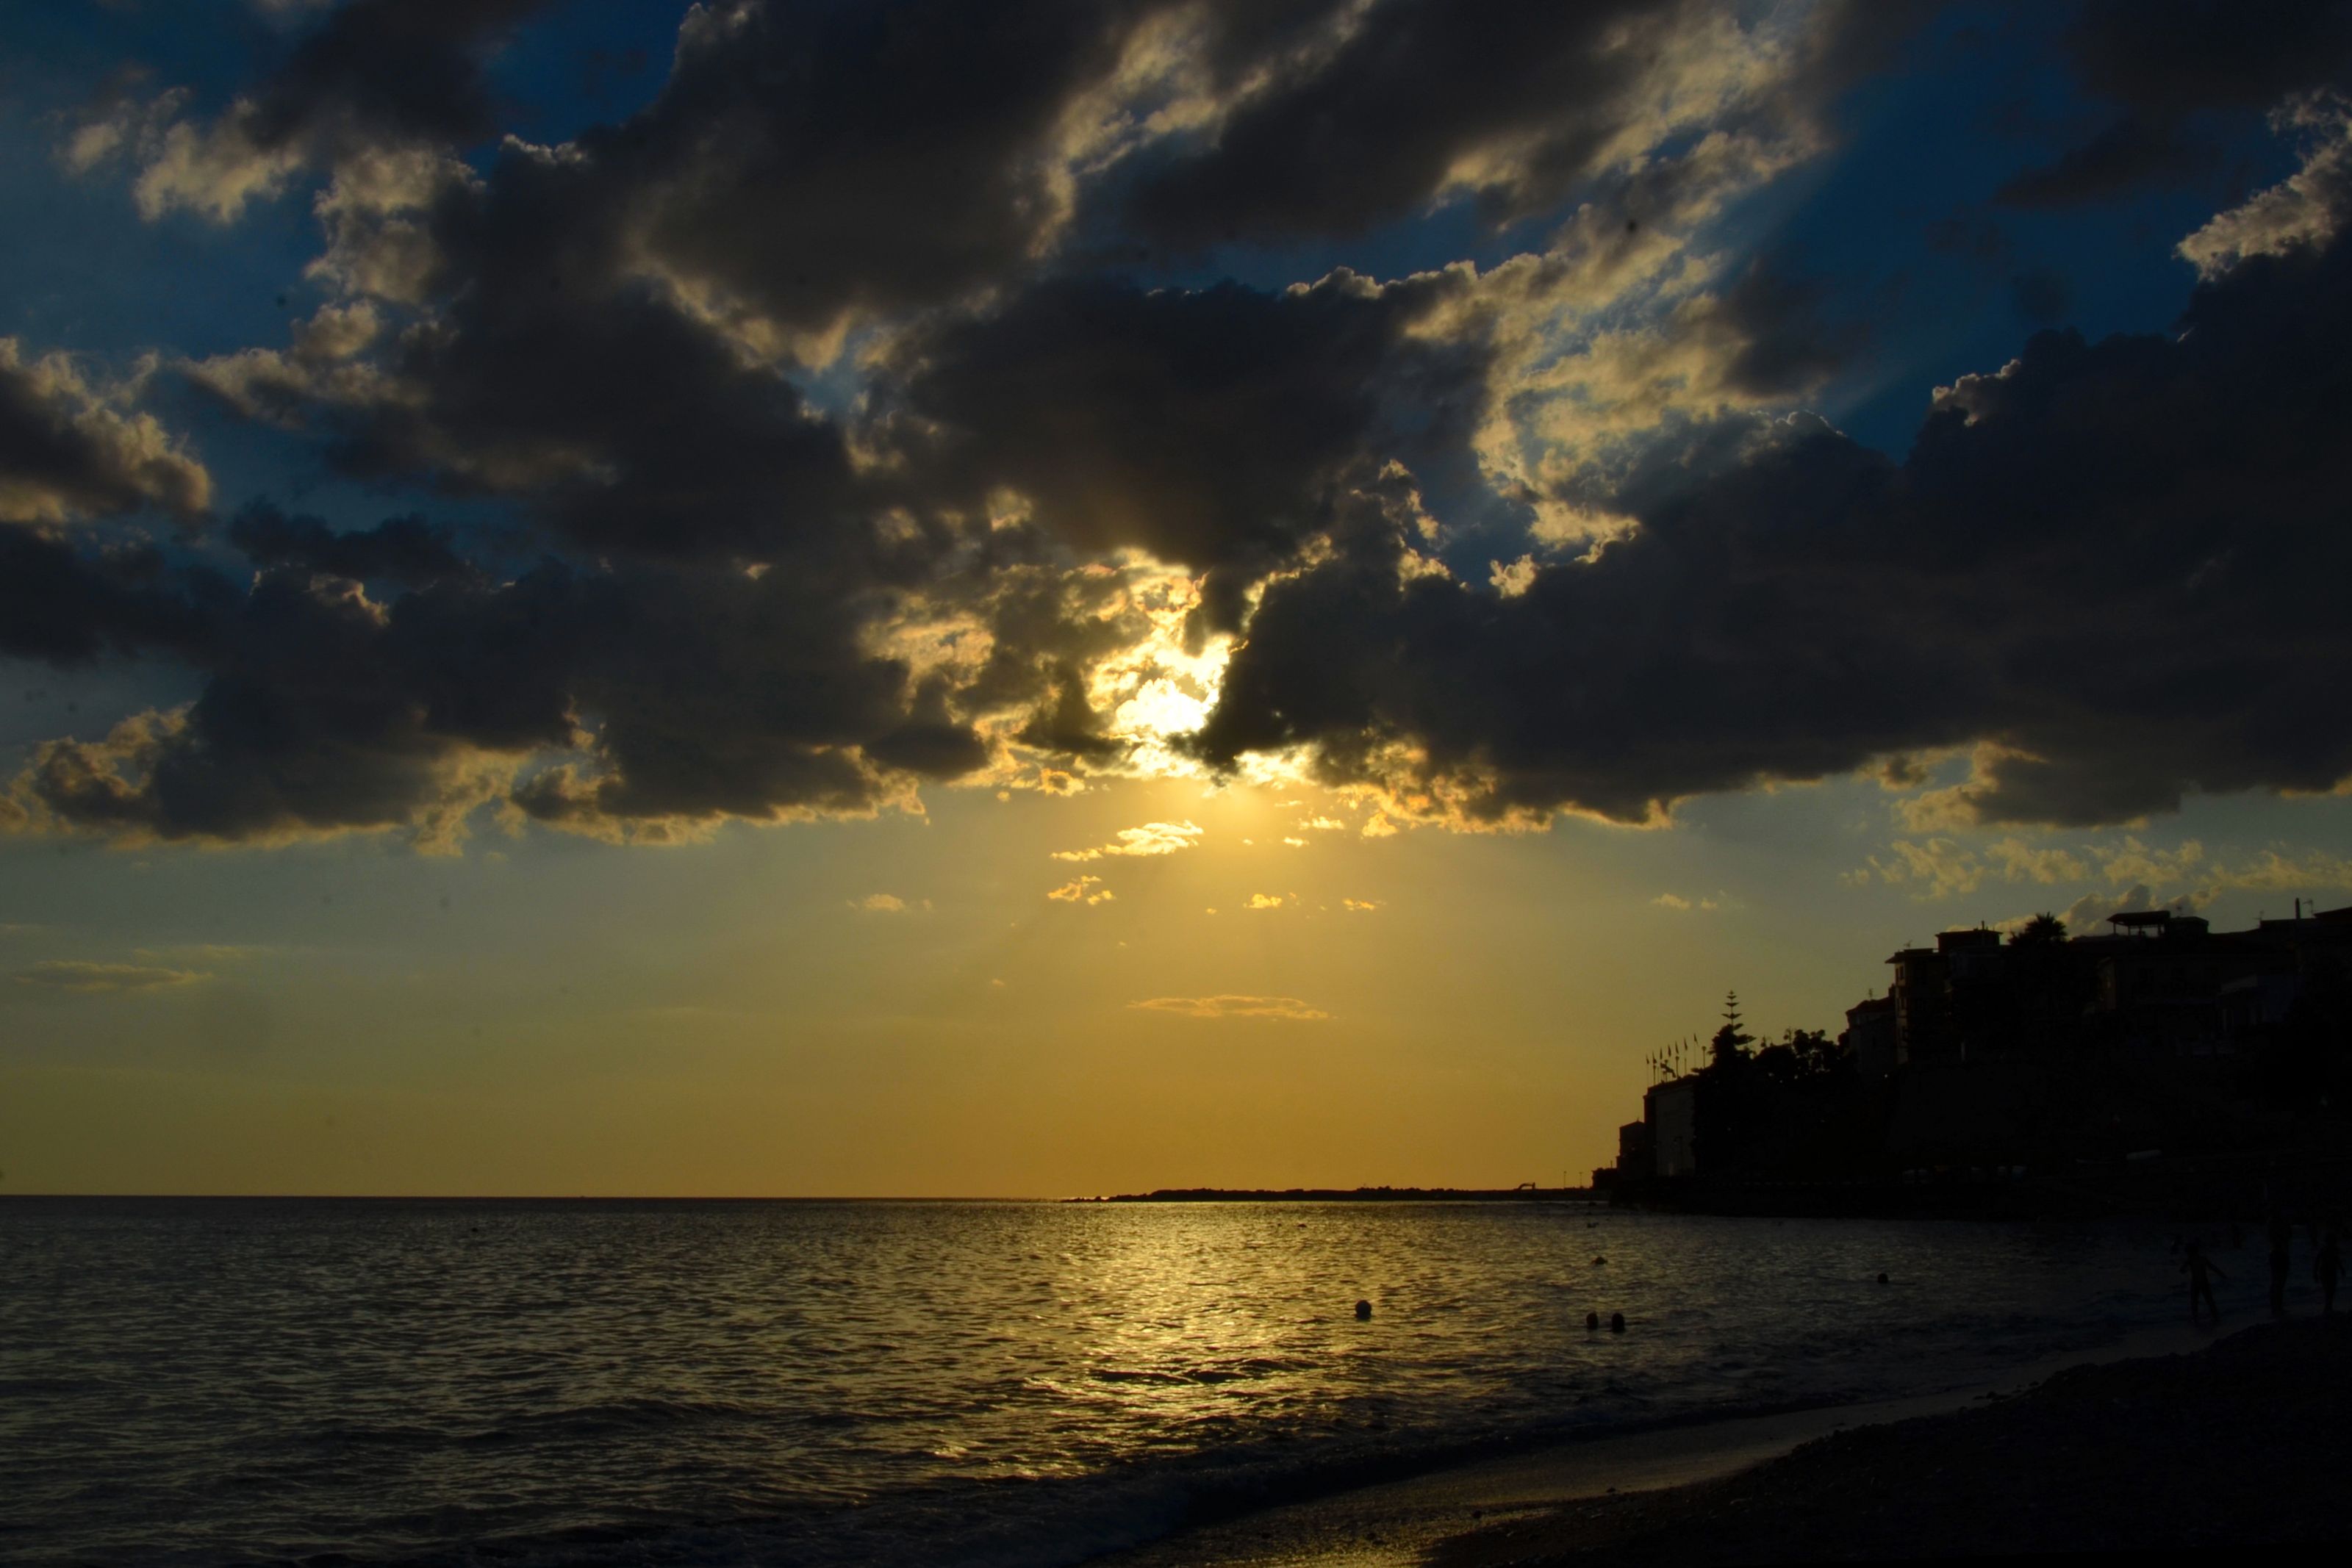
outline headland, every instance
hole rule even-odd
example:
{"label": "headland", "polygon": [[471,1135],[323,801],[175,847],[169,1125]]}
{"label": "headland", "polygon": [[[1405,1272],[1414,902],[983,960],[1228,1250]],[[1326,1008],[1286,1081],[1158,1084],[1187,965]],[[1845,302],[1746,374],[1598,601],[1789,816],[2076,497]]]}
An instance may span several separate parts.
{"label": "headland", "polygon": [[1554,1202],[1585,1203],[1606,1200],[1589,1187],[1541,1187],[1528,1183],[1517,1187],[1479,1189],[1376,1186],[1340,1188],[1235,1189],[1206,1187],[1164,1188],[1143,1193],[1065,1200],[1078,1203],[1307,1202]]}

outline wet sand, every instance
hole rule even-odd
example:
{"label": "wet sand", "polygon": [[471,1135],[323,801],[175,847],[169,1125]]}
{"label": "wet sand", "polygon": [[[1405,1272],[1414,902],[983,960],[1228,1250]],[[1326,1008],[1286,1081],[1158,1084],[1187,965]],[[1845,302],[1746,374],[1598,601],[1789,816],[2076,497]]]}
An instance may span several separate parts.
{"label": "wet sand", "polygon": [[2352,1453],[2352,1322],[2341,1320],[2252,1327],[2196,1354],[2074,1368],[2009,1400],[1894,1425],[1846,1430],[1721,1480],[1666,1491],[1585,1501],[1446,1540],[1426,1560],[1435,1568],[1580,1563],[1736,1563],[2045,1553],[2190,1552],[2216,1557],[2232,1548],[2330,1542],[2352,1536],[2346,1483]]}
{"label": "wet sand", "polygon": [[1554,1563],[1748,1563],[2051,1552],[2184,1551],[2352,1538],[2352,1320],[2248,1328],[2219,1339],[2180,1333],[2125,1348],[2177,1352],[2035,1370],[2001,1388],[1713,1424],[1549,1448],[1268,1511],[1188,1533],[1115,1561],[1124,1568],[1528,1568]]}

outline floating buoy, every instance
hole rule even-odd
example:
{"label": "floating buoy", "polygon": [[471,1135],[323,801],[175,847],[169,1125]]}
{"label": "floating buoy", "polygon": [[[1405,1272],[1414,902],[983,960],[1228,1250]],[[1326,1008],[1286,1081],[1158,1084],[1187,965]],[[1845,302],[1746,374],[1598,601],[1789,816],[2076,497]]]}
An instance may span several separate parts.
{"label": "floating buoy", "polygon": [[1622,1312],[1612,1312],[1610,1322],[1611,1332],[1614,1333],[1623,1333],[1626,1328],[1626,1321]]}
{"label": "floating buoy", "polygon": [[1889,1276],[1885,1272],[1880,1272],[1876,1278],[1876,1282],[1883,1285],[1889,1283]]}
{"label": "floating buoy", "polygon": [[1596,1266],[1605,1265],[1606,1261],[1605,1256],[1601,1256],[1596,1255],[1592,1260],[1592,1264]]}
{"label": "floating buoy", "polygon": [[1585,1322],[1588,1332],[1597,1331],[1600,1326],[1600,1319],[1597,1312],[1588,1312]]}
{"label": "floating buoy", "polygon": [[1355,1304],[1355,1315],[1358,1320],[1362,1321],[1370,1319],[1372,1315],[1372,1305],[1369,1300],[1359,1300]]}

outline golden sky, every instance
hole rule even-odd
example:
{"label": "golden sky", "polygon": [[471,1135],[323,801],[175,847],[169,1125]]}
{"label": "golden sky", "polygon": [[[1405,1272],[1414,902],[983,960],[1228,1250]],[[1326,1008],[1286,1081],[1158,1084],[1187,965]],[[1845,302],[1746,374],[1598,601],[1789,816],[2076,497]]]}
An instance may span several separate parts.
{"label": "golden sky", "polygon": [[1139,0],[1134,5],[324,5],[37,6],[6,23],[16,71],[0,113],[0,1190],[1056,1195],[1180,1185],[1549,1184],[1610,1160],[1655,1051],[1708,1027],[1731,987],[1760,1030],[1836,1029],[1895,947],[1945,927],[2182,903],[2222,924],[2352,897],[2348,403],[2352,130],[2341,29],[2282,12],[2251,33],[2217,6],[2151,29],[2125,7],[1976,9],[1650,0],[1607,5]]}

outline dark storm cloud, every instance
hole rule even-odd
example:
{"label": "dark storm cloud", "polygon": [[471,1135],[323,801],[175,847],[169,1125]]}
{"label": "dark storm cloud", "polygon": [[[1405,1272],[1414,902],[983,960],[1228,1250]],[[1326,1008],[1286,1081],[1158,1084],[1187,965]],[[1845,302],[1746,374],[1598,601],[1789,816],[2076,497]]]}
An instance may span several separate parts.
{"label": "dark storm cloud", "polygon": [[185,517],[199,514],[210,504],[210,480],[206,470],[167,438],[152,421],[127,412],[87,382],[70,363],[58,357],[26,362],[15,339],[0,338],[0,522],[61,521],[73,517],[100,517],[154,506]]}
{"label": "dark storm cloud", "polygon": [[516,495],[574,541],[662,555],[765,552],[835,525],[848,469],[841,435],[772,371],[752,366],[640,284],[525,269],[490,243],[475,254],[482,263],[437,329],[412,334],[391,357],[390,370],[424,395],[370,405],[346,420],[340,458],[347,469],[374,476],[430,476],[451,492]]}
{"label": "dark storm cloud", "polygon": [[787,326],[823,330],[847,311],[888,311],[932,304],[1019,270],[1062,217],[1054,146],[1069,100],[1113,69],[1135,19],[1158,6],[1096,0],[1032,0],[978,7],[943,0],[896,5],[777,4],[717,8],[688,21],[669,83],[648,110],[615,131],[583,138],[583,148],[605,173],[605,198],[629,208],[650,246],[680,274],[715,285]]}
{"label": "dark storm cloud", "polygon": [[[2161,809],[2187,787],[2324,786],[2352,768],[2328,705],[2351,664],[2319,585],[2341,580],[2347,308],[2337,252],[2258,257],[2195,297],[2179,339],[2036,338],[2011,373],[1963,382],[1896,464],[1811,421],[1619,428],[1605,417],[1696,367],[1706,410],[1799,398],[1848,366],[1864,344],[1853,307],[1772,256],[1668,303],[1664,349],[1595,392],[1599,447],[1575,494],[1486,490],[1486,437],[1573,369],[1575,288],[1622,307],[1656,234],[1703,221],[1807,145],[1826,94],[1910,24],[1910,6],[1822,6],[1769,89],[1729,90],[1715,73],[1766,68],[1729,44],[1726,13],[1695,0],[1250,5],[897,5],[740,4],[691,12],[667,86],[642,113],[555,150],[509,143],[472,169],[415,157],[330,192],[322,275],[352,290],[313,344],[196,368],[247,413],[321,434],[347,474],[509,501],[551,559],[517,577],[479,565],[480,540],[408,517],[351,534],[261,506],[227,530],[259,573],[241,589],[143,554],[0,531],[0,647],[60,662],[160,651],[201,674],[191,707],[41,748],[15,791],[63,823],[135,835],[248,841],[389,826],[442,837],[485,802],[576,831],[657,837],[723,820],[861,811],[989,765],[1003,743],[1106,767],[1134,750],[1097,710],[1104,662],[1174,626],[1139,607],[1133,549],[1197,576],[1192,632],[1246,631],[1198,747],[1211,759],[1305,743],[1334,779],[1431,786],[1472,817],[1576,807],[1633,820],[1688,793],[1843,770],[1885,755],[1985,740],[1998,747],[1955,810],[2072,822]],[[358,149],[478,142],[494,120],[478,64],[489,39],[529,8],[360,4],[327,17],[241,112],[250,144]],[[1478,274],[1465,266],[1378,284],[1344,269],[1291,289],[1149,286],[1086,270],[1104,256],[1349,233],[1413,216],[1457,188],[1501,224],[1592,197],[1591,246]],[[35,518],[203,501],[157,432],[10,361],[0,382],[0,486]],[[1424,559],[1504,516],[1514,554],[1535,500],[1580,501],[1640,521],[1589,559],[1462,583]],[[2085,71],[2154,83],[2158,68],[2095,48],[2097,10],[2076,34]],[[193,156],[185,182],[225,214],[248,188]],[[1679,142],[1713,129],[1755,139],[1727,173]],[[1718,115],[1654,127],[1685,68]],[[1136,127],[1180,90],[1201,128],[1153,141]],[[2185,110],[2130,87],[2109,95],[2160,130]],[[1190,26],[1197,72],[1144,57]],[[1592,326],[1645,341],[1645,321]]]}
{"label": "dark storm cloud", "polygon": [[937,432],[919,447],[921,469],[945,496],[976,507],[998,486],[1026,495],[1048,529],[1084,549],[1138,547],[1162,559],[1197,567],[1278,561],[1326,522],[1333,487],[1348,471],[1391,454],[1406,458],[1463,441],[1482,393],[1483,355],[1475,347],[1412,338],[1410,330],[1437,303],[1463,293],[1466,280],[1454,274],[1430,275],[1383,287],[1342,272],[1310,287],[1267,294],[1230,283],[1202,290],[1150,290],[1103,281],[1048,283],[1024,294],[998,314],[949,323],[908,345],[905,411]]}
{"label": "dark storm cloud", "polygon": [[104,654],[162,651],[186,655],[200,653],[214,637],[217,616],[236,597],[226,582],[205,572],[172,573],[152,546],[124,543],[89,549],[22,527],[0,527],[0,653],[62,664],[88,664]]}
{"label": "dark storm cloud", "polygon": [[[1468,157],[1483,161],[1471,183],[1496,220],[1541,213],[1570,195],[1672,90],[1694,27],[1729,29],[1727,18],[1699,0],[1612,0],[1571,6],[1531,6],[1485,0],[1388,0],[1366,9],[1337,0],[1025,0],[978,7],[940,0],[856,5],[776,2],[709,7],[688,18],[669,80],[653,104],[623,125],[583,134],[575,150],[593,172],[593,206],[717,308],[805,333],[958,300],[1033,271],[1079,226],[1079,245],[1109,251],[1345,232],[1419,211]],[[1753,115],[1801,115],[1910,26],[1919,5],[1826,4],[1807,21],[1799,65]],[[1173,26],[1205,78],[1213,132],[1144,138],[1140,129],[1173,89],[1152,81]],[[1729,68],[1708,57],[1694,71]]]}
{"label": "dark storm cloud", "polygon": [[1678,450],[1663,450],[1615,497],[1643,526],[1586,563],[1549,566],[1515,598],[1398,570],[1402,533],[1375,510],[1333,560],[1268,588],[1200,741],[1208,757],[1312,742],[1330,777],[1405,786],[1450,778],[1474,817],[1569,806],[1634,821],[1683,795],[1850,769],[1887,752],[1989,740],[1997,749],[1951,804],[1983,820],[2096,823],[2175,808],[2187,789],[2326,789],[2352,772],[2352,737],[2339,695],[2352,675],[2352,632],[2339,602],[2352,558],[2352,453],[2339,438],[2352,403],[2352,245],[2256,257],[2194,295],[2176,336],[2036,336],[2010,370],[1964,381],[1940,403],[1899,465],[1822,426],[1785,427],[1746,459],[1694,479]]}
{"label": "dark storm cloud", "polygon": [[[1185,251],[1221,244],[1350,235],[1420,210],[1452,186],[1465,186],[1487,224],[1498,225],[1549,212],[1601,171],[1627,126],[1656,113],[1676,49],[1730,20],[1719,7],[1681,0],[1600,0],[1578,5],[1529,5],[1508,0],[1389,0],[1352,20],[1334,47],[1233,58],[1227,74],[1264,77],[1215,127],[1205,147],[1178,146],[1134,181],[1123,216],[1141,238]],[[1762,113],[1809,104],[1910,28],[1922,6],[1826,5],[1810,20],[1809,65]]]}
{"label": "dark storm cloud", "polygon": [[[477,181],[449,181],[423,213],[382,230],[400,266],[365,264],[366,223],[338,238],[340,276],[410,278],[433,312],[380,356],[383,393],[321,411],[350,471],[518,497],[572,545],[673,557],[822,558],[824,570],[908,582],[933,567],[949,545],[936,507],[970,510],[995,485],[1026,490],[1056,535],[1082,549],[1131,544],[1216,570],[1212,620],[1230,625],[1249,581],[1316,527],[1332,471],[1364,455],[1407,425],[1428,445],[1451,441],[1476,370],[1472,356],[1402,340],[1423,283],[1360,298],[1328,283],[1297,298],[1231,288],[1152,294],[1111,280],[1037,278],[1073,202],[1070,138],[1152,106],[1090,98],[1131,65],[1147,24],[1181,15],[1212,77],[1244,96],[1220,139],[1154,153],[1154,177],[1222,180],[1254,136],[1281,136],[1318,92],[1342,92],[1361,170],[1412,165],[1375,200],[1403,213],[1429,194],[1414,137],[1425,131],[1445,160],[1484,147],[1519,205],[1559,198],[1660,88],[1663,47],[1676,26],[1729,26],[1707,7],[1652,3],[1568,8],[1313,4],[1192,6],[1043,0],[980,9],[923,1],[890,6],[776,3],[703,8],[688,18],[668,83],[643,113],[552,152],[509,145]],[[861,483],[838,424],[809,408],[772,364],[800,340],[877,316],[926,321],[881,371],[877,401],[936,421],[940,442],[917,452],[921,471]],[[1910,8],[1825,6],[1801,49],[1813,78],[1844,69]],[[1791,384],[1816,366],[1829,340],[1787,331],[1752,347],[1740,384]],[[1280,239],[1289,220],[1251,197],[1232,211],[1255,239]],[[1418,129],[1391,123],[1387,99],[1420,80],[1429,99]],[[874,509],[897,498],[915,502],[918,533],[876,534]],[[1671,187],[1682,163],[1667,158],[1636,183]],[[323,372],[293,378],[299,401]]]}
{"label": "dark storm cloud", "polygon": [[2073,68],[2085,87],[2103,98],[2154,114],[2175,115],[2208,108],[2269,109],[2288,93],[2327,85],[2352,65],[2352,0],[2090,0],[2066,32],[2066,45]]}
{"label": "dark storm cloud", "polygon": [[456,738],[428,732],[398,670],[383,658],[382,621],[356,595],[313,591],[306,574],[276,574],[263,579],[205,660],[210,669],[203,693],[184,716],[148,716],[124,722],[104,743],[51,742],[39,748],[19,787],[66,824],[111,832],[233,840],[407,823],[439,792],[444,765],[461,748]]}
{"label": "dark storm cloud", "polygon": [[353,0],[332,10],[315,29],[306,34],[257,90],[240,127],[257,146],[273,150],[311,136],[323,136],[341,146],[391,142],[464,144],[486,139],[499,131],[497,109],[482,69],[482,51],[502,33],[547,5],[550,0]]}
{"label": "dark storm cloud", "polygon": [[2219,161],[2214,148],[2191,142],[2173,121],[2127,115],[2047,165],[2013,176],[1996,192],[1995,200],[2004,205],[2024,209],[2062,207],[2108,199],[2146,184],[2180,184],[2211,170]]}
{"label": "dark storm cloud", "polygon": [[[668,85],[644,112],[554,155],[510,148],[479,183],[446,188],[426,215],[428,297],[446,303],[431,329],[408,334],[385,366],[404,392],[345,415],[342,461],[369,476],[430,474],[450,487],[521,494],[576,541],[660,554],[772,553],[857,532],[842,434],[742,346],[882,313],[923,311],[1023,277],[1066,214],[1058,158],[1074,99],[1113,70],[1150,6],[1034,2],[1021,6],[751,5],[690,17]],[[1209,361],[1250,355],[1247,346],[1195,349],[1192,364],[1156,369],[1135,355],[1160,351],[1171,329],[1232,333],[1240,306],[1134,303],[1118,285],[1081,283],[1019,290],[1002,314],[933,331],[936,364],[917,396],[989,443],[1009,427],[978,378],[994,370],[1027,376],[1034,413],[1087,415],[1077,398],[1109,396],[1083,434],[1102,447],[1087,504],[1054,507],[1083,542],[1203,536],[1194,552],[1297,532],[1299,517],[1243,518],[1234,506],[1262,476],[1176,476],[1120,418],[1157,419],[1159,396],[1196,400],[1167,408],[1198,440],[1243,423],[1201,401],[1221,390],[1245,398],[1251,374],[1314,394],[1302,409],[1264,409],[1319,446],[1278,459],[1290,466],[1328,459],[1306,420],[1358,428],[1371,393],[1309,366],[1278,368],[1278,352],[1313,331],[1311,306],[1258,308],[1283,340],[1224,371]],[[1213,39],[1244,54],[1274,47],[1297,27],[1242,7],[1203,12]],[[1139,494],[1108,495],[1120,477],[1180,478],[1167,521],[1139,517]],[[1035,433],[1022,429],[987,465],[991,484],[1040,473]],[[1127,361],[1068,337],[1089,327],[1126,337]],[[1048,385],[1056,373],[1081,378],[1084,388]],[[1250,444],[1271,453],[1279,426]]]}
{"label": "dark storm cloud", "polygon": [[[540,773],[513,797],[528,814],[580,827],[872,810],[904,775],[952,778],[987,761],[987,747],[953,714],[944,687],[914,685],[904,664],[859,650],[859,608],[784,574],[646,567],[620,576],[551,564],[500,586],[472,580],[439,582],[380,605],[306,570],[266,572],[241,603],[225,605],[181,651],[205,673],[203,693],[184,714],[132,719],[103,743],[50,742],[17,788],[67,825],[177,839],[260,840],[350,829],[450,826],[468,810],[501,796],[521,756],[583,748],[582,768]],[[119,624],[133,611],[108,607]]]}
{"label": "dark storm cloud", "polygon": [[1727,385],[1759,401],[1784,401],[1813,391],[1853,360],[1867,345],[1870,335],[1867,321],[1835,315],[1829,287],[1822,281],[1794,273],[1786,259],[1766,256],[1748,266],[1715,302],[1708,312],[1714,321],[1727,329],[1737,345],[1723,375]]}
{"label": "dark storm cloud", "polygon": [[227,531],[230,542],[257,566],[292,566],[360,580],[383,579],[421,583],[460,574],[468,570],[455,550],[450,532],[415,515],[386,519],[372,529],[334,532],[319,517],[286,514],[265,501],[249,505],[232,521]]}
{"label": "dark storm cloud", "polygon": [[[583,713],[600,727],[601,750],[618,771],[596,791],[599,809],[614,817],[762,815],[787,809],[849,810],[870,806],[880,791],[853,749],[893,736],[906,741],[908,726],[946,727],[944,716],[910,713],[907,669],[893,659],[860,654],[856,644],[864,622],[855,605],[781,570],[752,580],[740,573],[643,572],[598,582],[583,607],[598,644],[585,653],[577,689]],[[922,759],[961,772],[936,743]]]}
{"label": "dark storm cloud", "polygon": [[2295,93],[2344,84],[2352,64],[2352,4],[2345,0],[2093,0],[2083,6],[2064,36],[2069,63],[2084,89],[2126,111],[2053,162],[2013,177],[1996,195],[2002,204],[2021,208],[2053,208],[2107,200],[2145,186],[2184,183],[2218,167],[2219,149],[2198,139],[2185,122],[2199,112],[2220,110],[2266,110]]}

